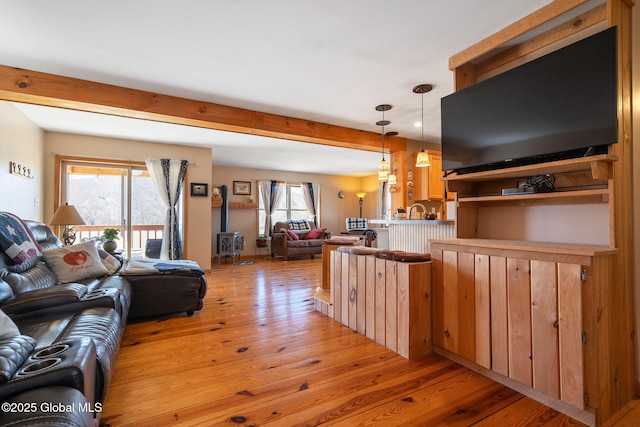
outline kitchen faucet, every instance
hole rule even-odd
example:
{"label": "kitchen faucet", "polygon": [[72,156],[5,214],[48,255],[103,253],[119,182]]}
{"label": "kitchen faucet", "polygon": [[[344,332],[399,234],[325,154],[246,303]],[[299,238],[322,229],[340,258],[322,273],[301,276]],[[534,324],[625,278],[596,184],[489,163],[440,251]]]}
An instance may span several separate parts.
{"label": "kitchen faucet", "polygon": [[423,212],[423,215],[427,213],[426,207],[423,204],[419,203],[413,203],[409,208],[408,218],[406,219],[412,219],[412,211],[414,207],[421,207]]}

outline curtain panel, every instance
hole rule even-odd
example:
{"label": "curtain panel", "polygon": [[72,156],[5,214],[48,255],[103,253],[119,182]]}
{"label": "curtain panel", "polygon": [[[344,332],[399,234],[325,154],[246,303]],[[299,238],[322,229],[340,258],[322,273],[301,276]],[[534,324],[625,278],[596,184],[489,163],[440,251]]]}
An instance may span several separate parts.
{"label": "curtain panel", "polygon": [[286,190],[286,185],[284,182],[276,181],[259,181],[258,185],[260,190],[260,196],[265,207],[264,231],[265,235],[271,235],[271,231],[273,218],[272,218],[278,204],[284,195]]}
{"label": "curtain panel", "polygon": [[184,160],[158,159],[146,159],[145,162],[152,178],[166,208],[165,220],[163,238],[160,255],[160,259],[182,259],[183,255],[183,251],[182,238],[180,234],[179,221],[177,206],[184,183],[188,162]]}
{"label": "curtain panel", "polygon": [[306,207],[312,218],[311,218],[319,229],[320,226],[320,210],[319,206],[320,202],[320,190],[321,186],[320,184],[308,182],[309,183],[301,183],[303,191]]}

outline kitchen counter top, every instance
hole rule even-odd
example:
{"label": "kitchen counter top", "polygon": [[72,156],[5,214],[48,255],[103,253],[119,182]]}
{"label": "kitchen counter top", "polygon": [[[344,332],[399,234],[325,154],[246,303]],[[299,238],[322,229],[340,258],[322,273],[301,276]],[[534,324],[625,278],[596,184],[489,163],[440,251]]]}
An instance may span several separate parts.
{"label": "kitchen counter top", "polygon": [[447,225],[454,224],[455,220],[430,220],[408,219],[394,219],[390,220],[378,219],[371,219],[367,221],[370,224],[378,224],[382,225],[399,224],[414,224],[437,225]]}

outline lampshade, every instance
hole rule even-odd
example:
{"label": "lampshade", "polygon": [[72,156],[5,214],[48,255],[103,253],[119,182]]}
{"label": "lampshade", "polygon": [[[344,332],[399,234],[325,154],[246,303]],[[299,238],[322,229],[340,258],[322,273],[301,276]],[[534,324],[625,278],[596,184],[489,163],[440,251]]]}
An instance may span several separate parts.
{"label": "lampshade", "polygon": [[422,84],[413,88],[413,93],[421,94],[422,104],[421,115],[422,113],[421,122],[421,137],[422,145],[421,152],[417,155],[415,167],[426,167],[430,166],[430,162],[428,154],[424,149],[424,93],[431,91],[433,88],[433,86],[429,84]]}
{"label": "lampshade", "polygon": [[380,162],[379,164],[378,173],[378,180],[381,181],[385,181],[389,178],[390,170],[388,162],[383,158]]}
{"label": "lampshade", "polygon": [[74,206],[66,204],[59,207],[48,224],[56,226],[65,226],[64,230],[61,236],[61,239],[65,246],[72,245],[75,241],[76,232],[72,228],[73,225],[85,225],[84,221]]}
{"label": "lampshade", "polygon": [[394,169],[390,175],[388,177],[388,184],[391,185],[397,185],[397,179],[396,170]]}
{"label": "lampshade", "polygon": [[364,192],[360,191],[362,192],[357,192],[355,193],[356,195],[359,199],[363,199],[366,195],[366,192]]}
{"label": "lampshade", "polygon": [[86,224],[74,206],[66,204],[59,207],[49,222],[49,225],[83,225]]}
{"label": "lampshade", "polygon": [[416,162],[416,167],[426,167],[430,166],[430,160],[428,154],[428,153],[423,150],[417,155]]}

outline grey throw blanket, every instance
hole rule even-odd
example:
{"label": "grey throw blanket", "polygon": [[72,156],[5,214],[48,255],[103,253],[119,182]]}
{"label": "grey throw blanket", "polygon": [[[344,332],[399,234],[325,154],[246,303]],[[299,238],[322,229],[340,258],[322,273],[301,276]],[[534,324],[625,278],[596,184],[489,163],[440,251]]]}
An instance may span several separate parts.
{"label": "grey throw blanket", "polygon": [[204,274],[204,272],[196,262],[189,260],[165,260],[146,258],[126,259],[120,272],[120,275],[135,275],[158,274],[171,274],[177,272],[186,272],[196,274]]}

